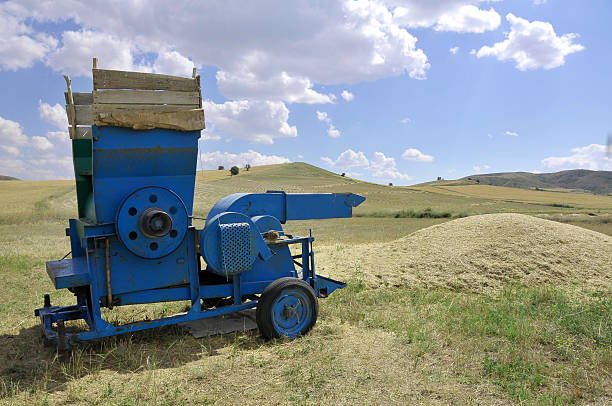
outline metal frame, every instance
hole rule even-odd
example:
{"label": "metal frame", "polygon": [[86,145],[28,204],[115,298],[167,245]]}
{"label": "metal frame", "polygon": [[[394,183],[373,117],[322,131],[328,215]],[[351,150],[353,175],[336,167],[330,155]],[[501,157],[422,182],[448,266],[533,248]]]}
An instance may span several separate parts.
{"label": "metal frame", "polygon": [[[96,280],[95,262],[88,254],[87,261],[94,279],[89,282],[89,295],[77,295],[77,305],[63,307],[51,306],[49,302],[42,308],[36,310],[35,315],[39,316],[45,337],[56,344],[60,350],[68,350],[74,343],[153,328],[171,325],[188,321],[212,317],[256,307],[259,300],[243,301],[243,296],[263,293],[265,288],[275,280],[252,282],[243,282],[239,275],[234,275],[230,283],[215,285],[200,285],[199,278],[200,268],[196,266],[190,276],[188,285],[163,289],[153,289],[125,295],[117,295],[118,299],[125,297],[133,303],[149,303],[163,301],[159,298],[169,301],[190,299],[192,303],[191,308],[188,312],[158,319],[137,322],[118,326],[113,326],[102,318],[100,304],[104,302],[106,292],[98,288],[99,284]],[[311,285],[314,289],[318,297],[327,297],[333,290],[345,287],[344,283],[316,275],[314,267],[314,254],[312,247],[313,237],[290,237],[270,244],[271,248],[301,243],[302,252],[296,256],[302,259],[301,263],[294,260],[301,268],[301,276],[294,270],[289,270],[287,276],[299,277]],[[217,308],[203,310],[200,303],[204,299],[219,298],[233,297],[233,304]],[[66,332],[64,322],[83,319],[89,325],[89,330],[75,333]],[[86,241],[94,241],[101,238],[114,238],[115,234],[106,234],[102,237],[88,227],[91,231],[87,233]],[[185,243],[194,244],[196,230],[190,226]],[[70,236],[74,234],[74,222],[71,223]],[[103,226],[97,230],[104,232]]]}

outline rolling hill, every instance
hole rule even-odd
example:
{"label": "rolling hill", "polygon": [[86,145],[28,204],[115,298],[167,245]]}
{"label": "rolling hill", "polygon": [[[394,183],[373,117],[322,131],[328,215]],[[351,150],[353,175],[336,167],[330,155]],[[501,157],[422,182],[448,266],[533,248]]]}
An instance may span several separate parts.
{"label": "rolling hill", "polygon": [[562,188],[589,192],[599,194],[612,194],[612,171],[596,171],[579,169],[577,170],[569,170],[552,173],[546,173],[538,174],[526,172],[514,172],[483,174],[472,175],[461,179],[462,180],[475,181],[482,184],[520,188]]}
{"label": "rolling hill", "polygon": [[18,180],[20,179],[16,178],[10,176],[0,175],[0,181],[5,180]]}

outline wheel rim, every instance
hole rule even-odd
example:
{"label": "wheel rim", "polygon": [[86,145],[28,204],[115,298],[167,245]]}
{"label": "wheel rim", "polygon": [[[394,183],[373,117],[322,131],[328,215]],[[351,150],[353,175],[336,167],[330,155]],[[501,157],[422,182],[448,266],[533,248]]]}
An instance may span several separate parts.
{"label": "wheel rim", "polygon": [[281,293],[275,300],[272,305],[272,320],[274,327],[279,334],[293,338],[298,336],[309,324],[312,317],[312,310],[309,298],[305,292],[301,289],[284,289]]}

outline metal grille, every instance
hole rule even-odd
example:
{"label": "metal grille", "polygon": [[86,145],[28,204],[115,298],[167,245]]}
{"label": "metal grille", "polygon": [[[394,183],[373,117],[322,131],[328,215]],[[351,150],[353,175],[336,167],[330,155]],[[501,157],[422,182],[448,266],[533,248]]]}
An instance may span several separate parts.
{"label": "metal grille", "polygon": [[230,224],[220,224],[222,268],[222,272],[229,275],[239,273],[249,269],[251,265],[251,248],[250,227],[249,223],[232,223]]}

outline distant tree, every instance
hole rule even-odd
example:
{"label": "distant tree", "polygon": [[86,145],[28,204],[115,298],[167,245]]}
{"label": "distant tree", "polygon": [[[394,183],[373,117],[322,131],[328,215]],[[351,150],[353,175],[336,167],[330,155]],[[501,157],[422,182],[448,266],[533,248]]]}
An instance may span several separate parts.
{"label": "distant tree", "polygon": [[480,183],[480,179],[476,179],[476,183],[479,184]]}
{"label": "distant tree", "polygon": [[347,176],[346,175],[344,172],[340,175],[343,177]]}
{"label": "distant tree", "polygon": [[388,186],[389,184],[389,186],[393,186],[393,183],[389,182]]}
{"label": "distant tree", "polygon": [[219,165],[218,168],[218,170],[224,170],[224,166],[223,165]]}
{"label": "distant tree", "polygon": [[440,176],[438,176],[437,179],[439,181],[443,180],[444,179]]}
{"label": "distant tree", "polygon": [[251,167],[251,166],[248,162],[245,166],[246,171],[249,171]]}
{"label": "distant tree", "polygon": [[233,166],[230,170],[230,172],[232,176],[234,175],[238,175],[239,173],[239,168],[237,166]]}

